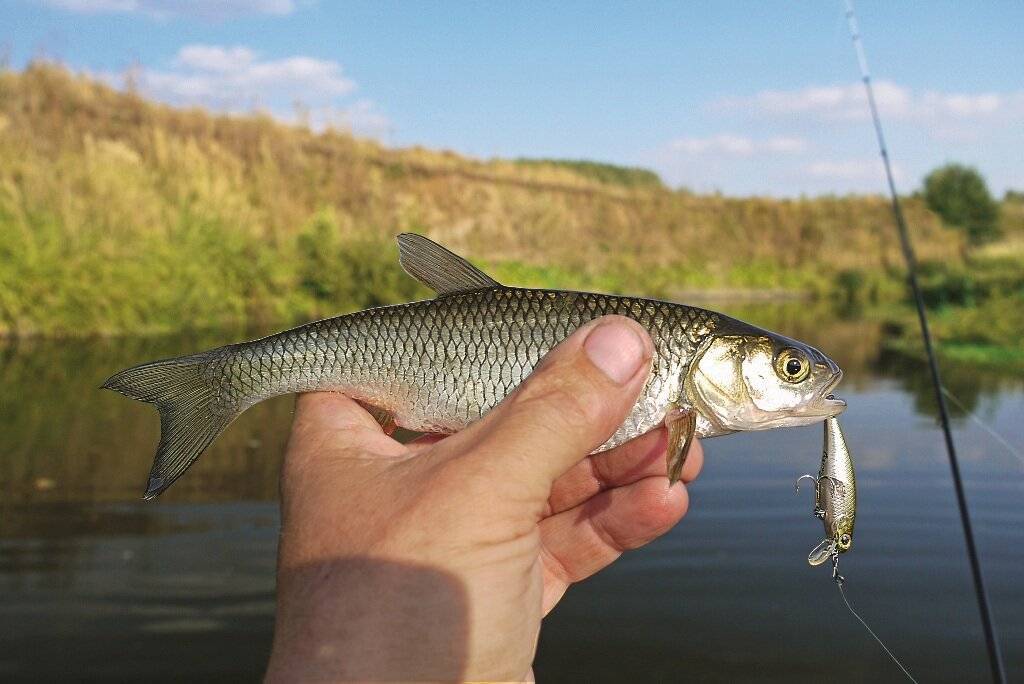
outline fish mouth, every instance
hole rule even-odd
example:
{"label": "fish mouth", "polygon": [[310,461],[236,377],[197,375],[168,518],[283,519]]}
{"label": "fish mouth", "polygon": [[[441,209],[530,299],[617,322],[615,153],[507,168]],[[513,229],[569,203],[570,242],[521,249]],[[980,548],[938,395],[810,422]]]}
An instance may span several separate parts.
{"label": "fish mouth", "polygon": [[807,404],[805,410],[800,414],[814,420],[813,422],[837,416],[845,411],[847,407],[846,401],[831,394],[813,401]]}
{"label": "fish mouth", "polygon": [[828,415],[831,417],[838,415],[847,409],[847,403],[844,399],[837,397],[833,394],[830,393],[823,398],[823,405],[833,411]]}
{"label": "fish mouth", "polygon": [[813,400],[808,407],[815,416],[820,416],[824,418],[833,418],[846,411],[846,400],[834,395],[833,391],[843,378],[843,371],[833,364],[835,371],[818,393],[817,397]]}
{"label": "fish mouth", "polygon": [[813,416],[817,418],[828,418],[837,416],[846,410],[847,406],[847,402],[831,393],[823,395],[809,403],[807,415]]}
{"label": "fish mouth", "polygon": [[836,366],[834,374],[821,390],[819,404],[827,413],[830,418],[843,412],[847,407],[846,401],[836,396],[832,391],[841,381],[843,377],[843,371]]}

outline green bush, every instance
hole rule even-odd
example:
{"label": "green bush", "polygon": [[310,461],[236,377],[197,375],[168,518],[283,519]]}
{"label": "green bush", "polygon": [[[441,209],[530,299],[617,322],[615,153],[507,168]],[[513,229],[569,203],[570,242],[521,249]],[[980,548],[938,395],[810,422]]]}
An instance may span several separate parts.
{"label": "green bush", "polygon": [[296,237],[296,248],[299,258],[299,278],[301,287],[315,302],[313,315],[326,315],[409,300],[424,296],[427,292],[402,271],[397,259],[397,250],[393,242],[376,237],[363,231],[359,235],[341,228],[336,212],[331,208],[324,208],[317,212]]}
{"label": "green bush", "polygon": [[947,224],[965,230],[971,243],[978,244],[995,240],[1000,234],[998,223],[999,208],[989,191],[984,179],[976,169],[958,164],[948,164],[930,172],[924,181],[924,197],[928,206],[942,218]]}

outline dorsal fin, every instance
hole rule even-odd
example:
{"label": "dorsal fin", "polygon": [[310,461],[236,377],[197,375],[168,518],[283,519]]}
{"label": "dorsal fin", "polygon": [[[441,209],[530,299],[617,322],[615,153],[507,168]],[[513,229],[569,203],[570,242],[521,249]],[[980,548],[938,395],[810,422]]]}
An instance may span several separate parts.
{"label": "dorsal fin", "polygon": [[500,284],[475,267],[466,260],[440,245],[423,236],[412,233],[403,233],[397,237],[399,248],[399,257],[401,265],[408,274],[425,285],[436,291],[439,296],[500,286]]}

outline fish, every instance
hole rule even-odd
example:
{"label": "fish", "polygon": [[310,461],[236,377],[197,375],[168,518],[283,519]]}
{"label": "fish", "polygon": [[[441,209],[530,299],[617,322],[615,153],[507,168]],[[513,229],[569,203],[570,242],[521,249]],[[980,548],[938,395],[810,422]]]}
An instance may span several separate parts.
{"label": "fish", "polygon": [[834,577],[838,578],[838,555],[849,551],[852,545],[857,501],[856,483],[853,460],[840,423],[836,417],[830,417],[824,421],[824,437],[822,455],[818,476],[807,474],[800,476],[795,483],[798,493],[802,479],[809,479],[814,483],[815,491],[814,515],[823,521],[825,537],[808,555],[808,563],[812,566],[819,566],[831,558],[834,566]]}
{"label": "fish", "polygon": [[310,323],[263,338],[184,356],[145,363],[114,374],[101,387],[156,405],[160,418],[160,439],[143,498],[151,499],[167,489],[244,410],[260,401],[283,394],[317,391],[340,392],[362,403],[389,432],[397,426],[413,432],[452,434],[480,418],[512,392],[554,347],[585,323],[610,313],[630,317],[649,331],[654,349],[650,372],[636,403],[620,427],[596,452],[605,451],[663,425],[670,435],[665,471],[673,482],[678,479],[693,439],[753,430],[812,424],[842,412],[847,404],[831,395],[843,372],[833,360],[811,346],[709,310],[652,299],[563,290],[505,287],[463,258],[423,236],[406,232],[397,237],[400,264],[408,274],[436,292],[433,299],[368,309]]}

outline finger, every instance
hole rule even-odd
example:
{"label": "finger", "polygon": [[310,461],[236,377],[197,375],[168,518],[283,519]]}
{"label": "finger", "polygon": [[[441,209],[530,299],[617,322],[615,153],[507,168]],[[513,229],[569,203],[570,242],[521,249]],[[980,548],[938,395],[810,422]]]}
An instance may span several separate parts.
{"label": "finger", "polygon": [[297,398],[292,428],[283,465],[285,472],[331,456],[340,448],[363,448],[369,453],[379,453],[385,456],[399,455],[404,448],[383,433],[378,423],[355,401],[341,394],[330,392],[302,393]]}
{"label": "finger", "polygon": [[448,437],[450,435],[435,433],[425,433],[406,443],[407,446],[414,450],[420,450],[434,445]]}
{"label": "finger", "polygon": [[[603,491],[635,482],[648,477],[665,476],[667,472],[666,458],[667,430],[661,428],[649,432],[611,450],[590,456],[573,466],[553,483],[545,516],[573,508]],[[682,472],[682,482],[688,483],[694,480],[700,472],[703,462],[703,452],[699,442],[695,440]]]}
{"label": "finger", "polygon": [[579,581],[601,570],[619,557],[623,551],[640,547],[665,533],[682,518],[688,508],[688,495],[685,487],[678,483],[670,487],[666,476],[643,479],[627,486],[607,490],[575,508],[550,517],[540,523],[542,554],[544,559],[545,585],[544,607],[546,614],[570,584]]}
{"label": "finger", "polygon": [[549,353],[527,380],[484,418],[444,442],[454,454],[461,450],[483,463],[499,464],[503,475],[536,485],[545,499],[555,479],[608,439],[623,421],[635,402],[649,372],[652,345],[649,336],[638,323],[620,316],[608,316],[589,323],[565,340]]}

